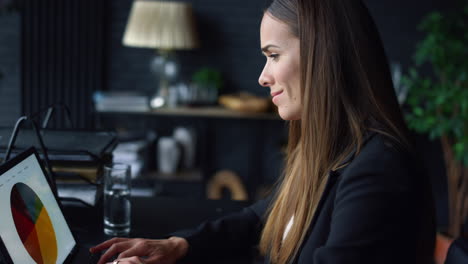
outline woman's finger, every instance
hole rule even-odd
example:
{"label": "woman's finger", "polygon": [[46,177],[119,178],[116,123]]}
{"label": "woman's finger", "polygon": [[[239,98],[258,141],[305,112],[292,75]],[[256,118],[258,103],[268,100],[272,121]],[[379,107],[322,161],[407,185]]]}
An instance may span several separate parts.
{"label": "woman's finger", "polygon": [[115,237],[111,239],[110,239],[99,244],[91,248],[90,247],[90,252],[93,253],[99,252],[103,250],[108,248],[114,244],[117,243],[129,240],[129,238],[123,238]]}
{"label": "woman's finger", "polygon": [[[113,262],[106,264],[112,264],[116,262],[117,260],[118,264],[149,264],[149,262],[147,262],[140,258],[135,256],[127,258],[119,258]],[[158,264],[156,263],[151,263],[154,264]]]}
{"label": "woman's finger", "polygon": [[144,256],[148,256],[152,253],[155,253],[149,251],[153,251],[157,249],[157,247],[152,248],[151,249],[149,244],[152,243],[148,240],[139,239],[137,240],[133,240],[132,246],[119,254],[118,258],[126,258],[132,256],[140,256],[140,257]]}
{"label": "woman's finger", "polygon": [[99,264],[104,264],[106,260],[107,260],[113,256],[114,256],[122,252],[131,247],[132,243],[133,242],[128,240],[126,241],[124,240],[123,242],[119,242],[112,244],[109,248],[101,257],[98,263]]}

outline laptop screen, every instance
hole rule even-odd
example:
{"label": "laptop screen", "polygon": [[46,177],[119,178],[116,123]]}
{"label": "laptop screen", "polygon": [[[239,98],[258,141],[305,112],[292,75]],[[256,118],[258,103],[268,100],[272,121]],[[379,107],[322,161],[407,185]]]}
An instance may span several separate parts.
{"label": "laptop screen", "polygon": [[1,167],[0,182],[0,231],[0,236],[4,247],[13,262],[25,264],[32,263],[42,263],[46,264],[57,263],[63,263],[75,246],[76,242],[70,230],[54,196],[34,151],[30,149]]}

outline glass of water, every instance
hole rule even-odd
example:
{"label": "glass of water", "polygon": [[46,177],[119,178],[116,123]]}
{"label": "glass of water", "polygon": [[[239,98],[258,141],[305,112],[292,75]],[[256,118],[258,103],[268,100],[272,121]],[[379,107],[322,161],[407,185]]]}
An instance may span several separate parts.
{"label": "glass of water", "polygon": [[130,201],[131,179],[131,171],[129,165],[120,163],[113,163],[104,166],[104,234],[112,236],[128,236],[130,231],[131,221],[131,205]]}

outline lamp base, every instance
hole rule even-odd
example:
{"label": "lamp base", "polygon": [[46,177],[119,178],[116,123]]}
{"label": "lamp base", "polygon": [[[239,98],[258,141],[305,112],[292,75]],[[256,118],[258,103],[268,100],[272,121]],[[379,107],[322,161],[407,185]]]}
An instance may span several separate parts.
{"label": "lamp base", "polygon": [[166,106],[172,106],[173,104],[172,94],[170,90],[170,84],[174,83],[177,79],[179,71],[179,65],[175,56],[174,53],[168,50],[160,50],[156,56],[152,60],[150,65],[151,71],[159,81],[159,86],[154,95],[151,99],[150,104],[152,108],[158,108]]}

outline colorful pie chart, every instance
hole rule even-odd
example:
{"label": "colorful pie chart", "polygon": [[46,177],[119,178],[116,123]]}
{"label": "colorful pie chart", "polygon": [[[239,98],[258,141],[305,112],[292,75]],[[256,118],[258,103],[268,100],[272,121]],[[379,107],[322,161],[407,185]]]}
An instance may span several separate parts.
{"label": "colorful pie chart", "polygon": [[13,186],[11,193],[11,208],[14,221],[17,231],[22,242],[27,251],[36,263],[41,264],[51,264],[56,263],[57,257],[57,243],[55,234],[50,217],[45,207],[42,202],[36,194],[30,187],[23,183],[18,183]]}

